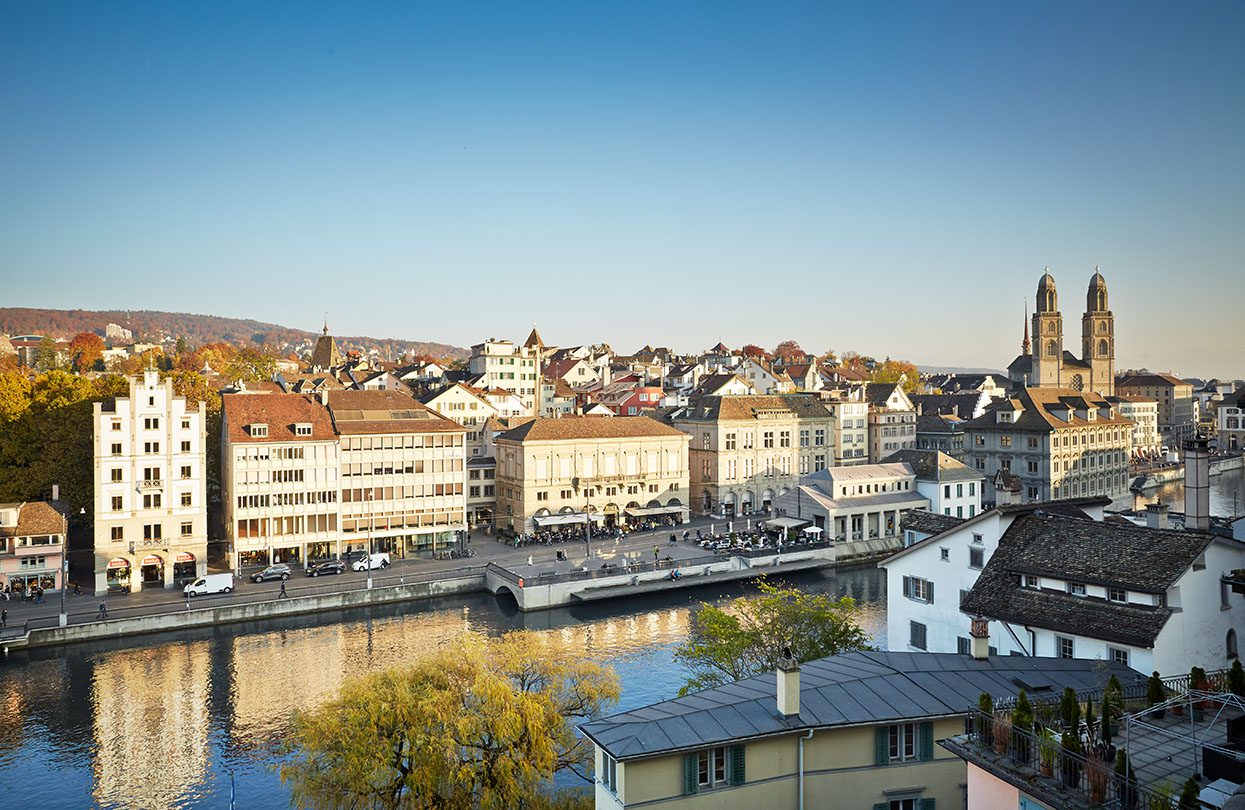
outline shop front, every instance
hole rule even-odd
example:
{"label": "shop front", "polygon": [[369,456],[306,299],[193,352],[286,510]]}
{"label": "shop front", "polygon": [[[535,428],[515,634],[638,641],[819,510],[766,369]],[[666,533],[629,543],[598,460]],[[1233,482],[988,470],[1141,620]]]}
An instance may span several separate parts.
{"label": "shop front", "polygon": [[144,557],[140,564],[140,581],[143,587],[163,587],[165,562],[161,556],[152,554]]}
{"label": "shop front", "polygon": [[269,553],[267,549],[261,550],[247,550],[238,552],[238,567],[261,566],[267,566],[269,563]]}
{"label": "shop front", "polygon": [[123,558],[114,558],[108,562],[106,569],[106,582],[108,592],[128,591],[131,586],[131,565],[129,561]]}
{"label": "shop front", "polygon": [[175,556],[174,561],[173,576],[175,585],[182,586],[195,579],[197,574],[196,567],[196,558],[194,554],[187,552],[178,552]]}

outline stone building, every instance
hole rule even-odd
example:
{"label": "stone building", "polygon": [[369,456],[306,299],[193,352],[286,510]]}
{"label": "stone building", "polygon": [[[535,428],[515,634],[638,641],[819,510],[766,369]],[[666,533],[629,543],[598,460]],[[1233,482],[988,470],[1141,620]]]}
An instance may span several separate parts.
{"label": "stone building", "polygon": [[868,423],[869,463],[878,463],[895,452],[915,446],[917,413],[911,400],[898,383],[869,383],[865,389],[865,399],[868,404]]}
{"label": "stone building", "polygon": [[1048,269],[1039,282],[1036,295],[1036,309],[1032,317],[1032,344],[1030,340],[1027,321],[1021,354],[1008,367],[1009,378],[1016,387],[1060,388],[1094,392],[1107,396],[1115,394],[1115,373],[1114,315],[1109,308],[1107,286],[1103,275],[1096,271],[1089,283],[1085,311],[1082,317],[1082,355],[1078,358],[1065,348],[1062,314],[1059,309],[1055,281]]}
{"label": "stone building", "polygon": [[1174,449],[1185,439],[1191,438],[1195,434],[1196,422],[1192,384],[1167,373],[1143,373],[1124,376],[1118,381],[1117,390],[1121,394],[1155,400],[1158,404],[1158,427],[1163,443]]}

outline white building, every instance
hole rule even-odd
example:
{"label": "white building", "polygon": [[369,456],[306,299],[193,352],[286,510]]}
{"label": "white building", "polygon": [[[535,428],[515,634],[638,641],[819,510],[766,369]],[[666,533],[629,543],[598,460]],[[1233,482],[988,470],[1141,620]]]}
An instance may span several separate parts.
{"label": "white building", "polygon": [[801,478],[798,485],[777,498],[776,515],[808,521],[824,531],[827,538],[840,543],[883,538],[901,539],[900,524],[909,510],[929,508],[929,501],[916,490],[916,477],[911,467],[903,463],[830,468]]}
{"label": "white building", "polygon": [[1235,451],[1245,448],[1245,386],[1235,392],[1224,397],[1216,410],[1216,431],[1219,449]]}
{"label": "white building", "polygon": [[917,413],[912,402],[899,383],[870,383],[865,386],[864,398],[868,404],[868,434],[870,463],[879,463],[894,452],[915,446]]}
{"label": "white building", "polygon": [[1158,428],[1158,402],[1152,399],[1130,395],[1119,395],[1106,398],[1123,417],[1132,421],[1133,425],[1130,435],[1132,458],[1152,458],[1159,455],[1162,444],[1161,435]]}
{"label": "white building", "polygon": [[915,473],[917,492],[930,501],[930,511],[940,515],[962,518],[971,518],[981,511],[982,497],[985,477],[945,453],[933,450],[908,449],[897,452],[882,460],[886,463],[907,463]]}
{"label": "white building", "polygon": [[206,573],[207,534],[205,456],[205,403],[190,403],[174,394],[171,381],[161,382],[157,371],[147,370],[141,379],[131,379],[129,395],[109,402],[96,402],[93,413],[95,590],[98,595],[125,588],[168,587]]}
{"label": "white building", "polygon": [[338,439],[326,409],[313,395],[276,393],[224,394],[222,402],[222,493],[225,526],[232,568],[273,563],[299,563],[341,557],[339,523],[341,469]]}
{"label": "white building", "polygon": [[492,339],[473,346],[468,368],[481,388],[490,389],[500,388],[514,393],[522,404],[523,412],[515,415],[537,416],[538,410],[538,382],[541,346],[537,345],[520,347],[507,340]]}
{"label": "white building", "polygon": [[833,445],[835,449],[835,460],[833,466],[863,465],[868,463],[868,432],[867,427],[869,407],[867,402],[848,399],[831,399],[825,402],[825,406],[835,421]]}

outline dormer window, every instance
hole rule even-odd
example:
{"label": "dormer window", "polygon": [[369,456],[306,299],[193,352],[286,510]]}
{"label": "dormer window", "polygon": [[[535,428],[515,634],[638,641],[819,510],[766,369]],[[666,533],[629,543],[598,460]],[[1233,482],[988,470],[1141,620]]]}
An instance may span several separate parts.
{"label": "dormer window", "polygon": [[1036,590],[1040,589],[1040,581],[1038,576],[1034,575],[1024,575],[1023,588]]}
{"label": "dormer window", "polygon": [[252,438],[268,438],[268,424],[252,424],[247,426],[248,435]]}
{"label": "dormer window", "polygon": [[294,434],[297,436],[312,436],[312,425],[309,423],[296,423],[294,426]]}
{"label": "dormer window", "polygon": [[1086,596],[1086,587],[1085,583],[1079,582],[1067,582],[1067,592],[1071,595],[1081,597]]}

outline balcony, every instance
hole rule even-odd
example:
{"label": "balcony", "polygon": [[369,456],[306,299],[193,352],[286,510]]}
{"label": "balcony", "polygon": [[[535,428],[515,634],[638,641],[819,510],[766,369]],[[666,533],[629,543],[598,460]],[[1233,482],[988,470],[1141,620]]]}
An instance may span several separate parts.
{"label": "balcony", "polygon": [[140,491],[160,490],[163,489],[163,480],[158,478],[156,479],[142,479],[137,482],[137,486]]}

